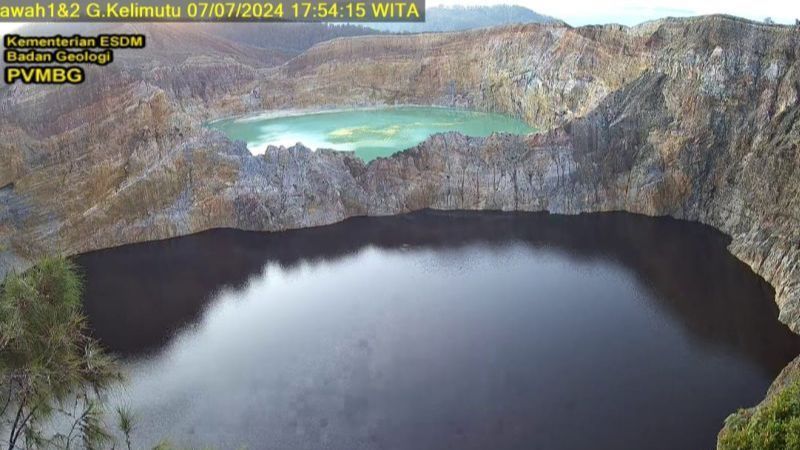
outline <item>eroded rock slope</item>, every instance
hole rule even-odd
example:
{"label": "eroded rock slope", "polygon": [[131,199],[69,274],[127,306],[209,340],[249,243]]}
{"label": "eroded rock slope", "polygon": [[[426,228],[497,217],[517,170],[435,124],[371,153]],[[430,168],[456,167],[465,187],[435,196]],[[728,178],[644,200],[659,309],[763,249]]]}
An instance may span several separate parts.
{"label": "eroded rock slope", "polygon": [[[114,68],[92,71],[85,86],[52,88],[13,86],[0,93],[0,272],[23,267],[42,255],[54,252],[70,254],[146,240],[162,239],[222,226],[251,230],[274,230],[328,224],[353,216],[397,214],[422,208],[523,210],[562,213],[619,210],[693,220],[712,225],[732,236],[731,251],[774,285],[781,320],[800,332],[800,124],[800,44],[800,31],[794,27],[767,25],[721,16],[651,22],[635,28],[550,25],[516,26],[447,34],[341,39],[322,44],[274,69],[243,47],[165,25],[151,29],[151,52],[181,53],[171,64],[153,63],[168,56],[127,53]],[[460,106],[515,115],[546,130],[531,136],[494,135],[488,138],[469,138],[456,134],[435,135],[417,147],[367,164],[344,153],[294,148],[270,148],[263,157],[251,156],[245,147],[201,126],[207,118],[262,109],[309,108],[411,103]],[[211,50],[184,52],[166,42],[182,32]]]}

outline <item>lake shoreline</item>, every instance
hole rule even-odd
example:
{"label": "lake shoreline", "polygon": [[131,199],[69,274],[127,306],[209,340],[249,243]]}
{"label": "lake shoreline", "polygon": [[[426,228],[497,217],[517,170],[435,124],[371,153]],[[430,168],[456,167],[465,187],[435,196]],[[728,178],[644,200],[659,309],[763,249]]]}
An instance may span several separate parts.
{"label": "lake shoreline", "polygon": [[[166,348],[163,359],[159,350],[148,350],[141,356],[134,356],[135,380],[149,379],[149,373],[162,374],[168,378],[155,384],[173,394],[159,393],[159,398],[184,398],[178,392],[203,381],[198,376],[214,370],[199,370],[181,377],[181,382],[171,388],[167,374],[180,368],[181,354],[201,352],[206,359],[232,336],[248,335],[260,330],[272,330],[268,337],[255,338],[249,345],[236,344],[236,348],[271,349],[271,342],[305,342],[303,330],[353,329],[382,320],[391,320],[364,339],[347,331],[340,346],[355,348],[335,358],[334,368],[347,361],[362,367],[362,357],[379,358],[370,364],[389,364],[385,359],[399,350],[384,343],[397,341],[384,333],[396,328],[424,336],[439,329],[452,331],[417,349],[411,336],[402,339],[414,352],[451,342],[451,336],[483,335],[480,330],[492,323],[490,311],[508,311],[511,318],[526,314],[512,308],[546,308],[531,315],[522,328],[507,335],[509,339],[519,340],[523,353],[547,342],[546,349],[571,338],[565,336],[589,334],[588,341],[601,344],[611,330],[640,330],[644,336],[610,341],[595,350],[584,344],[589,355],[551,360],[554,371],[572,373],[566,368],[581,361],[593,362],[594,371],[580,370],[574,373],[591,376],[597,389],[614,391],[612,379],[605,380],[602,367],[626,354],[644,361],[612,365],[656,371],[633,384],[646,389],[631,397],[630,381],[614,398],[617,405],[636,400],[647,392],[665,392],[665,386],[657,387],[658,373],[672,373],[670,379],[681,379],[690,387],[693,372],[702,379],[704,371],[677,368],[714,367],[721,356],[711,357],[706,351],[736,354],[765,368],[757,370],[759,380],[745,399],[741,382],[755,374],[750,364],[723,369],[710,379],[716,387],[727,385],[725,380],[744,378],[732,384],[738,387],[725,395],[691,396],[694,400],[674,401],[678,393],[652,403],[671,402],[651,410],[664,412],[690,406],[695,411],[710,398],[725,398],[730,405],[718,405],[716,411],[691,422],[701,433],[693,438],[710,445],[725,415],[738,404],[757,400],[776,373],[797,353],[797,347],[780,354],[783,338],[799,344],[798,338],[776,320],[775,307],[764,288],[767,284],[725,250],[729,239],[712,228],[669,218],[653,218],[623,213],[603,213],[568,216],[543,213],[440,211],[431,210],[390,217],[352,218],[336,225],[272,233],[218,230],[178,239],[105,250],[77,257],[79,262],[87,265],[87,297],[90,321],[101,320],[98,336],[112,349],[138,352],[142,348]],[[316,433],[333,433],[337,440],[353,433],[323,399],[332,394],[309,394],[304,397],[315,408],[300,420],[312,434],[290,439],[315,439]],[[544,376],[550,351],[541,354],[543,361],[531,355],[523,359],[537,362],[539,378],[531,373],[521,379],[540,380],[532,385],[520,384],[518,389],[534,389],[518,407],[548,400],[532,387],[547,383],[549,392],[567,391],[553,398],[554,404],[543,409],[559,417],[557,405],[570,392],[582,389],[569,383],[561,386]],[[250,382],[222,383],[226,386],[264,386],[259,374],[280,373],[285,365],[266,353],[255,359],[269,363],[269,369],[246,368],[253,364],[243,355],[225,363]],[[684,345],[660,343],[657,338],[673,320],[680,324],[670,339],[702,340],[696,362],[686,364],[674,359]],[[369,391],[358,394],[367,381],[353,381],[342,395],[366,395],[370,400],[364,405],[373,405],[393,417],[404,409],[398,405],[396,410]],[[443,318],[468,314],[450,325],[423,326],[419,317]],[[274,431],[273,439],[282,439],[284,425],[279,419],[264,417],[267,425],[256,428]],[[329,359],[309,349],[297,349],[291,354],[306,355],[315,368]],[[599,416],[591,415],[580,420],[590,429],[610,429]],[[421,313],[436,304],[435,298],[459,298],[457,302],[442,303],[453,310]],[[246,306],[260,310],[271,305],[277,309],[270,313],[249,312],[232,322],[230,316]],[[472,350],[452,360],[465,362],[484,353],[477,343],[466,346]],[[503,383],[484,386],[499,395],[497,402],[511,402]],[[504,438],[465,424],[465,429],[475,429],[475,442],[488,437],[500,443]],[[631,340],[658,346],[640,354],[623,343]],[[296,311],[299,322],[284,330],[286,307]],[[149,398],[143,391],[151,382],[134,382],[133,398]],[[566,320],[551,331],[563,337],[526,335]],[[488,308],[471,326],[470,303]],[[225,317],[225,323],[236,323],[237,332],[212,332],[223,326],[213,324]],[[509,342],[489,345],[499,356],[518,345]],[[619,309],[629,287],[638,285],[628,307]],[[602,284],[567,294],[565,286],[581,286],[586,282]],[[674,448],[695,447],[700,443],[662,441]],[[570,284],[557,283],[564,267],[569,267]],[[416,327],[403,324],[406,310],[414,313]],[[502,415],[510,424],[524,419],[524,414]],[[366,310],[383,311],[376,317],[364,317],[354,312]],[[480,342],[492,342],[498,334],[490,328]],[[302,372],[312,380],[324,378],[309,367]],[[224,447],[248,443],[234,440],[217,442]],[[354,297],[364,301],[353,311],[348,305]],[[433,375],[418,367],[419,382]],[[429,430],[444,440],[446,427]],[[273,398],[282,414],[292,408]],[[390,366],[383,367],[383,380],[392,379]],[[161,312],[156,316],[136,313],[156,308]],[[386,430],[375,432],[387,439],[398,439]],[[602,411],[610,404],[599,401],[592,410]],[[411,409],[417,414],[429,409],[421,403]],[[318,413],[325,417],[327,425],[318,429]],[[470,281],[481,284],[462,292],[457,286],[469,286]],[[375,286],[371,271],[377,271],[382,282]],[[608,373],[614,379],[625,378],[615,369]],[[562,307],[573,303],[578,309],[567,313]],[[230,404],[225,414],[236,416],[236,408]],[[151,434],[164,436],[174,425]],[[392,265],[406,260],[415,262],[390,269]],[[538,318],[551,317],[546,324],[536,325]],[[685,424],[680,425],[685,438],[691,434]],[[225,356],[240,354],[233,348],[224,351]],[[451,358],[444,358],[441,369],[446,371]],[[666,415],[687,417],[687,413],[675,411]],[[229,438],[246,436],[248,432],[234,432]],[[219,404],[226,400],[208,400],[200,403]],[[593,398],[596,394],[587,391],[581,398]],[[640,311],[641,304],[659,300]],[[461,355],[452,348],[441,353]],[[326,388],[314,384],[311,393]],[[409,397],[421,387],[409,387]],[[669,360],[678,366],[660,367]],[[170,412],[169,405],[152,401]],[[519,360],[510,353],[508,363]],[[482,383],[476,379],[467,384],[474,386]],[[327,295],[310,295],[319,289]],[[202,390],[212,396],[212,386]],[[417,287],[410,291],[406,288],[410,282]],[[337,342],[338,338],[328,337],[322,340]],[[620,280],[608,286],[604,280]],[[191,408],[181,416],[193,416]],[[373,293],[368,286],[382,287]],[[160,294],[162,284],[170,288]],[[469,411],[465,405],[454,410]],[[602,294],[611,285],[618,286]],[[465,372],[480,373],[477,368]],[[669,423],[663,417],[656,422]],[[594,318],[588,322],[578,317]],[[444,415],[459,417],[455,412]],[[365,355],[364,348],[373,349]],[[656,440],[650,436],[644,442]]]}
{"label": "lake shoreline", "polygon": [[457,132],[473,137],[485,137],[493,133],[505,133],[523,135],[535,133],[536,129],[515,118],[494,113],[456,108],[403,105],[401,106],[357,108],[319,111],[267,111],[239,117],[234,119],[221,119],[206,123],[207,127],[224,133],[229,139],[245,141],[249,151],[256,156],[263,155],[269,147],[291,147],[299,143],[312,149],[326,149],[348,152],[368,163],[376,158],[388,156],[416,146],[435,134]]}

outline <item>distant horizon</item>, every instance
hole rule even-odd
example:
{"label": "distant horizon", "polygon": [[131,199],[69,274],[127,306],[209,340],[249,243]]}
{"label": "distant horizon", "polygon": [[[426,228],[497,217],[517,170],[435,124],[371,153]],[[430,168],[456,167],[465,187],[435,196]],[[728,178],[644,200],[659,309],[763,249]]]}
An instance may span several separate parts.
{"label": "distant horizon", "polygon": [[765,0],[755,3],[738,0],[709,0],[700,4],[693,0],[572,0],[556,2],[552,1],[548,2],[537,0],[426,0],[427,7],[446,6],[480,6],[511,5],[522,6],[541,14],[561,20],[573,26],[614,23],[632,26],[645,22],[670,17],[686,17],[719,14],[725,14],[762,22],[768,17],[777,23],[794,24],[796,19],[800,19],[800,2],[789,5],[783,0]]}
{"label": "distant horizon", "polygon": [[[782,0],[765,0],[756,5],[748,2],[738,1],[710,0],[698,6],[693,0],[656,0],[645,2],[638,0],[575,0],[564,2],[543,2],[536,0],[427,0],[427,8],[438,7],[475,7],[504,5],[524,7],[537,13],[563,21],[572,26],[613,23],[631,26],[654,20],[670,17],[688,17],[718,14],[724,14],[762,22],[768,18],[779,24],[794,24],[796,19],[800,19],[800,1],[788,7]],[[27,23],[0,22],[0,36],[13,32]]]}

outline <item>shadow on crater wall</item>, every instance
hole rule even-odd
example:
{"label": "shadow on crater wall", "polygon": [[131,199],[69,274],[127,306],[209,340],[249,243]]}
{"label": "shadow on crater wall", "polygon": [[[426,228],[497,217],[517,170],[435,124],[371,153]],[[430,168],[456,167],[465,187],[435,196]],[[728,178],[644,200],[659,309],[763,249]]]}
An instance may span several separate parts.
{"label": "shadow on crater wall", "polygon": [[242,289],[251,277],[260,275],[266,263],[277,263],[288,269],[303,261],[332,260],[357,252],[367,246],[389,249],[405,248],[446,249],[476,244],[501,246],[514,242],[561,252],[578,259],[603,259],[624,266],[652,291],[660,310],[679,322],[689,332],[709,345],[725,346],[747,355],[773,375],[800,351],[800,338],[779,323],[771,287],[725,250],[729,239],[709,227],[666,218],[652,218],[622,213],[606,213],[575,216],[562,216],[539,213],[490,213],[425,211],[401,216],[377,218],[355,218],[331,226],[274,233],[259,233],[230,230],[215,230],[181,238],[104,250],[79,256],[76,262],[85,269],[86,285],[85,309],[96,336],[109,348],[122,356],[142,355],[164,346],[176,331],[196,321],[220,289]]}

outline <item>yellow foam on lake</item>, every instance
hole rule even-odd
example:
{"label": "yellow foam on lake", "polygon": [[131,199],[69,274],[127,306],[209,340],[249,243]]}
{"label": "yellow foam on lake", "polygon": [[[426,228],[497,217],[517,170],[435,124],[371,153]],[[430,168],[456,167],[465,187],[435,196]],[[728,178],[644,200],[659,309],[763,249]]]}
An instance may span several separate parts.
{"label": "yellow foam on lake", "polygon": [[334,141],[351,140],[370,138],[379,138],[388,139],[397,135],[401,129],[400,125],[392,125],[381,129],[364,126],[339,128],[328,133],[329,138]]}

